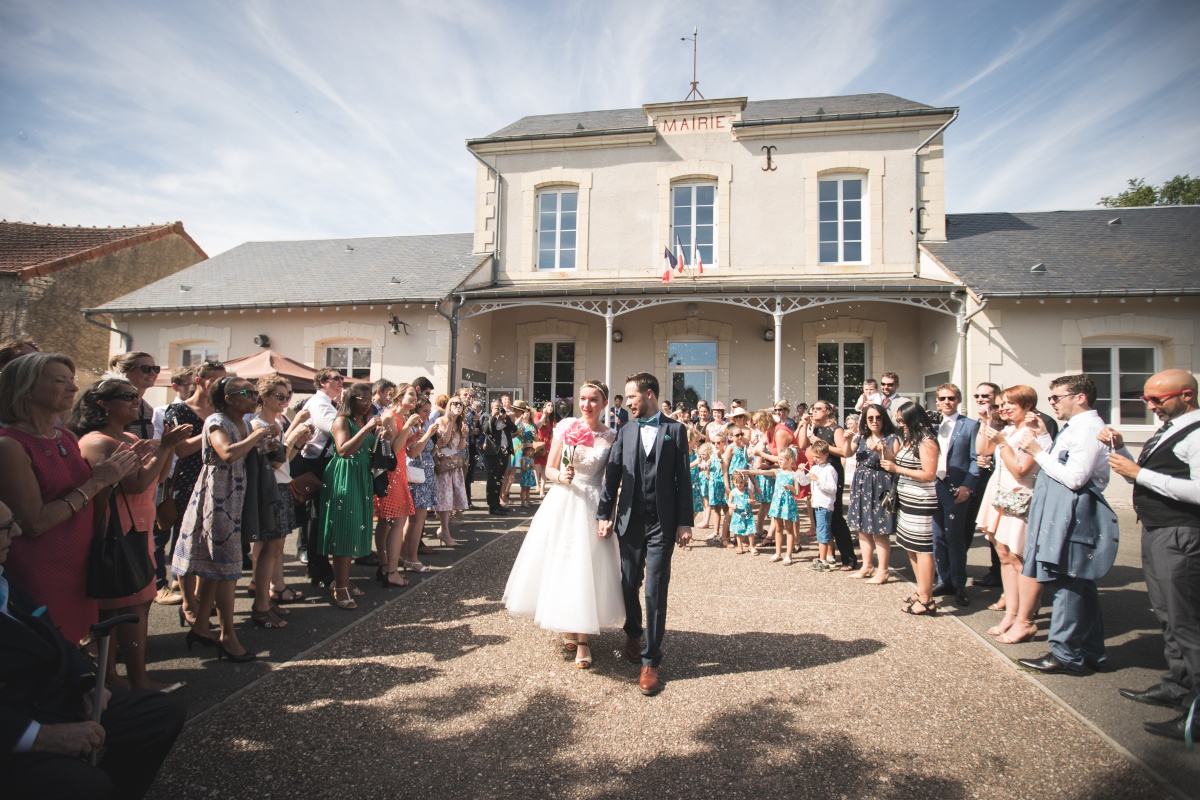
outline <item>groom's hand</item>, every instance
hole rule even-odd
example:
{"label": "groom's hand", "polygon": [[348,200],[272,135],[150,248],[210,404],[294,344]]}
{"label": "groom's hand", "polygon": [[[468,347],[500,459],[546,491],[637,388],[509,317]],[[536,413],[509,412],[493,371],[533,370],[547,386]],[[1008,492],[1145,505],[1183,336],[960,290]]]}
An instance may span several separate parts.
{"label": "groom's hand", "polygon": [[677,545],[681,548],[686,548],[690,545],[692,538],[692,528],[689,526],[680,526],[677,528],[676,537]]}
{"label": "groom's hand", "polygon": [[607,538],[611,535],[613,522],[611,520],[598,520],[598,534],[600,538]]}

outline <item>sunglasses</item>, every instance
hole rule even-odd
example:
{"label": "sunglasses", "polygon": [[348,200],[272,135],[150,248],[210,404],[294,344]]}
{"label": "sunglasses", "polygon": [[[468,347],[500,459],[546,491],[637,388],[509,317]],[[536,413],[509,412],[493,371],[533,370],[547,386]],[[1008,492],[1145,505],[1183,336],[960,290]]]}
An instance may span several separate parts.
{"label": "sunglasses", "polygon": [[1067,393],[1060,395],[1050,395],[1046,397],[1047,402],[1052,405],[1056,405],[1061,399],[1069,397],[1073,397],[1075,393]]}
{"label": "sunglasses", "polygon": [[137,365],[137,369],[141,371],[144,374],[148,375],[152,374],[157,376],[161,371],[162,367],[155,365]]}
{"label": "sunglasses", "polygon": [[881,387],[888,388],[894,387],[897,384],[893,383],[885,382],[880,384]]}
{"label": "sunglasses", "polygon": [[1183,390],[1179,390],[1158,396],[1141,396],[1140,399],[1145,403],[1156,406],[1161,406],[1165,400],[1178,396],[1189,390],[1185,389]]}
{"label": "sunglasses", "polygon": [[990,400],[994,398],[994,394],[973,394],[973,398],[977,400],[985,399]]}
{"label": "sunglasses", "polygon": [[344,376],[338,375],[334,375],[326,379],[326,382],[344,382],[345,379]]}
{"label": "sunglasses", "polygon": [[878,421],[882,420],[882,417],[878,415],[870,415],[865,418],[867,422],[872,421]]}
{"label": "sunglasses", "polygon": [[228,399],[240,395],[256,399],[260,397],[259,392],[253,389],[245,389],[225,394]]}
{"label": "sunglasses", "polygon": [[952,396],[942,396],[937,398],[937,402],[957,402],[959,398]]}
{"label": "sunglasses", "polygon": [[138,399],[139,395],[134,392],[120,392],[106,397],[107,400],[119,400],[127,402],[131,402]]}
{"label": "sunglasses", "polygon": [[290,394],[282,394],[276,393],[276,394],[269,395],[278,401],[282,402],[286,402],[291,399],[292,395]]}
{"label": "sunglasses", "polygon": [[460,401],[452,401],[448,404],[451,406],[463,406],[463,403]]}

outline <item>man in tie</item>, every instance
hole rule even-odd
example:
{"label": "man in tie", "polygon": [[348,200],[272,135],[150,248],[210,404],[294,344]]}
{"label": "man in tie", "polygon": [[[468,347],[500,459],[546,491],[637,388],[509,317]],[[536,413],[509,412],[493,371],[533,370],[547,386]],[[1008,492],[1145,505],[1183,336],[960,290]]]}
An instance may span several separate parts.
{"label": "man in tie", "polygon": [[615,395],[613,399],[613,404],[608,410],[608,414],[606,424],[614,430],[619,430],[621,426],[629,421],[629,416],[628,412],[624,407],[624,398],[620,395]]}
{"label": "man in tie", "polygon": [[[1200,410],[1198,406],[1196,377],[1178,369],[1155,373],[1144,385],[1144,400],[1164,424],[1146,443],[1135,463],[1120,434],[1109,427],[1100,432],[1100,442],[1117,449],[1107,457],[1111,469],[1133,484],[1133,502],[1142,526],[1142,560],[1150,604],[1163,629],[1167,669],[1158,684],[1145,690],[1119,689],[1121,696],[1142,703],[1173,708],[1181,713],[1171,721],[1142,723],[1148,733],[1184,740],[1188,714],[1200,693]],[[1193,722],[1191,734],[1200,737],[1200,722]]]}
{"label": "man in tie", "polygon": [[1048,652],[1037,659],[1019,659],[1018,664],[1045,673],[1084,673],[1085,668],[1100,669],[1107,663],[1102,619],[1096,580],[1106,575],[1116,558],[1119,531],[1116,516],[1102,494],[1109,480],[1108,447],[1097,438],[1105,425],[1093,407],[1098,390],[1089,374],[1062,376],[1051,382],[1048,400],[1059,420],[1067,423],[1053,442],[1036,414],[1027,414],[1027,426],[1034,437],[1021,440],[1016,447],[1033,455],[1040,469],[1029,509],[1023,574],[1036,579],[1043,587],[1043,600],[1049,599],[1052,605]]}
{"label": "man in tie", "polygon": [[976,489],[980,473],[975,445],[980,423],[960,414],[961,391],[955,384],[947,383],[937,387],[936,403],[942,417],[938,432],[940,451],[936,474],[936,489],[938,504],[933,517],[933,547],[938,581],[932,592],[936,596],[954,595],[956,603],[961,606],[969,605],[970,599],[966,592],[966,526],[974,523],[974,518],[968,520],[968,501]]}

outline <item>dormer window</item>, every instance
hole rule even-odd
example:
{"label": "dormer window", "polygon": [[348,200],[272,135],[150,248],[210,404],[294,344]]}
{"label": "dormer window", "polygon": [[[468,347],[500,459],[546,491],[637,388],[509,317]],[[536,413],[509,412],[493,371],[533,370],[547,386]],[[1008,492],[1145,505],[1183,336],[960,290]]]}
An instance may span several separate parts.
{"label": "dormer window", "polygon": [[576,187],[543,189],[538,195],[538,228],[537,232],[538,254],[538,270],[572,270],[576,269],[578,192]]}

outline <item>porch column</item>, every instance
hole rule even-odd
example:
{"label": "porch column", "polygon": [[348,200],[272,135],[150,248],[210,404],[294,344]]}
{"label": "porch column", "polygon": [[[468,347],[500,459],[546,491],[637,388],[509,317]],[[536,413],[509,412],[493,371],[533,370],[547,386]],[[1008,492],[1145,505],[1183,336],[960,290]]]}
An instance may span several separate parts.
{"label": "porch column", "polygon": [[777,403],[781,398],[781,367],[782,345],[782,325],[783,315],[781,309],[781,297],[775,296],[775,310],[772,315],[774,322],[774,394],[772,402]]}
{"label": "porch column", "polygon": [[[606,360],[604,382],[612,392],[612,340],[614,316],[611,299],[609,299],[604,317],[606,325],[605,347]],[[611,425],[611,403],[607,401],[604,414],[604,421],[606,425]]]}

